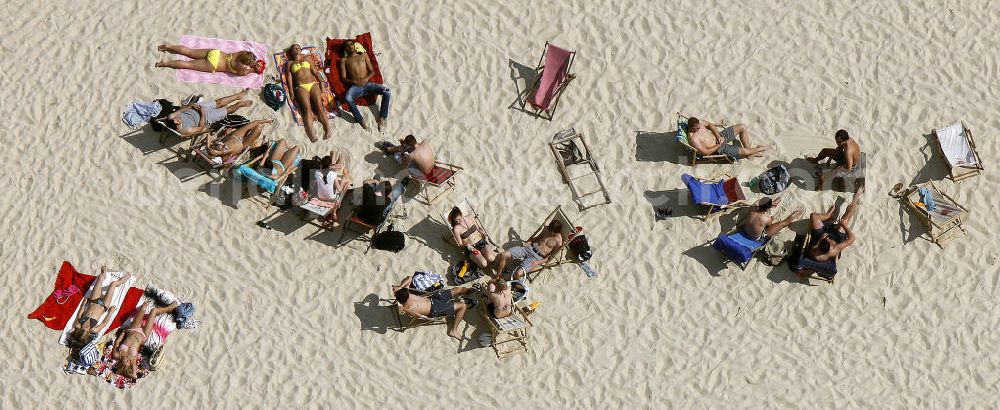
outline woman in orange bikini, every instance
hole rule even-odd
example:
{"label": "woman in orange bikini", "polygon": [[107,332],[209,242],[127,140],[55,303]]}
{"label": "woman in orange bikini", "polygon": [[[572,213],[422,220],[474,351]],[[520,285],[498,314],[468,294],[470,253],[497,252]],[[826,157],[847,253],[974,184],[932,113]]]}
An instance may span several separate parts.
{"label": "woman in orange bikini", "polygon": [[163,44],[158,47],[158,51],[183,55],[193,60],[171,60],[161,61],[155,64],[156,67],[166,67],[176,69],[187,69],[209,73],[224,72],[239,76],[260,72],[261,63],[251,51],[242,51],[231,53],[227,53],[217,49],[192,49],[185,46]]}
{"label": "woman in orange bikini", "polygon": [[164,313],[168,313],[178,306],[176,302],[168,306],[151,309],[144,319],[143,313],[146,307],[145,303],[138,307],[128,328],[121,332],[113,345],[112,354],[117,361],[114,366],[113,371],[117,374],[135,379],[139,377],[140,363],[139,351],[151,333],[157,316]]}
{"label": "woman in orange bikini", "polygon": [[286,66],[287,82],[285,86],[289,93],[294,96],[294,100],[303,116],[303,124],[308,137],[313,143],[319,139],[313,135],[312,122],[317,118],[321,123],[324,130],[324,140],[331,137],[327,111],[322,96],[322,86],[323,76],[319,68],[309,61],[307,54],[303,53],[299,44],[292,44],[286,51],[288,61]]}

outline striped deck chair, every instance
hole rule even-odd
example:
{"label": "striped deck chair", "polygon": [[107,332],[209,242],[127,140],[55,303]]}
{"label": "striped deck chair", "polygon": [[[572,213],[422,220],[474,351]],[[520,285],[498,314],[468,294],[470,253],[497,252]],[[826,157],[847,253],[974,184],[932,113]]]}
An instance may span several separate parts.
{"label": "striped deck chair", "polygon": [[[211,176],[215,179],[220,179],[229,174],[234,168],[247,163],[253,163],[261,160],[261,156],[251,157],[256,147],[273,142],[263,137],[263,133],[244,142],[244,146],[251,148],[246,148],[239,154],[231,157],[225,161],[218,157],[214,157],[209,154],[207,150],[207,140],[197,147],[191,150],[191,157],[197,165],[203,169],[207,175]],[[227,129],[223,129],[217,133],[221,136]]]}
{"label": "striped deck chair", "polygon": [[[952,198],[943,192],[932,182],[929,182],[911,187],[902,198],[907,206],[918,218],[927,229],[932,242],[943,248],[946,243],[967,233],[961,225],[970,212]],[[933,210],[929,210],[922,189],[933,203]]]}
{"label": "striped deck chair", "polygon": [[546,42],[544,51],[535,70],[536,72],[535,79],[532,84],[527,90],[522,108],[530,104],[536,117],[552,120],[560,98],[564,90],[577,75],[569,73],[577,51],[571,51]]}
{"label": "striped deck chair", "polygon": [[946,160],[948,166],[951,179],[957,182],[982,173],[984,169],[981,159],[976,149],[976,144],[968,127],[963,123],[957,123],[946,127],[934,130],[932,133],[937,141],[938,146]]}
{"label": "striped deck chair", "polygon": [[[456,187],[455,175],[464,168],[455,165],[438,161],[435,161],[434,167],[429,174],[421,175],[416,175],[411,172],[412,179],[421,182],[421,188],[418,197],[421,197],[427,205],[431,205],[438,199],[448,193]],[[433,188],[441,191],[432,196],[430,191]]]}
{"label": "striped deck chair", "polygon": [[713,244],[713,248],[720,252],[729,260],[733,262],[743,270],[747,268],[755,255],[759,250],[763,249],[770,239],[766,235],[760,239],[752,238],[746,234],[740,225],[737,232],[726,233],[720,234]]}
{"label": "striped deck chair", "polygon": [[746,202],[746,197],[741,185],[737,179],[728,174],[721,174],[708,178],[700,178],[684,173],[681,178],[690,192],[692,201],[696,204],[708,209],[702,219],[706,221],[712,217],[726,213],[736,209],[749,206]]}
{"label": "striped deck chair", "polygon": [[495,318],[493,315],[494,310],[493,306],[487,303],[480,303],[479,305],[483,315],[487,320],[491,334],[490,345],[499,360],[511,354],[529,351],[528,342],[528,330],[532,325],[529,319],[516,307],[513,308],[513,313],[503,318]]}
{"label": "striped deck chair", "polygon": [[[736,161],[727,155],[720,153],[709,155],[704,155],[691,145],[687,131],[688,127],[688,116],[678,112],[676,141],[690,152],[691,158],[691,166],[696,166],[699,162],[704,163],[722,163],[731,164]],[[736,138],[735,144],[742,147],[742,143]],[[719,124],[720,127],[725,127],[725,124]]]}

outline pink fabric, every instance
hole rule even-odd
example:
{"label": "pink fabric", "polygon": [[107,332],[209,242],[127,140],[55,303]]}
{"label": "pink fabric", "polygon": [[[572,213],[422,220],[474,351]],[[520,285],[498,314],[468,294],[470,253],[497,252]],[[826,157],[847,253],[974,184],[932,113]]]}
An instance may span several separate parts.
{"label": "pink fabric", "polygon": [[[183,69],[175,70],[175,76],[178,81],[187,82],[198,82],[223,84],[241,88],[261,88],[264,81],[264,75],[253,73],[243,76],[237,76],[223,72],[210,73]],[[241,41],[191,36],[180,36],[180,44],[195,49],[218,49],[227,53],[248,50],[254,53],[259,60],[264,60],[267,53],[266,47],[260,43],[249,41]],[[177,54],[176,59],[187,60],[191,59]]]}
{"label": "pink fabric", "polygon": [[548,43],[545,53],[544,69],[536,92],[531,101],[531,104],[543,110],[547,110],[560,84],[566,75],[571,54],[570,51]]}

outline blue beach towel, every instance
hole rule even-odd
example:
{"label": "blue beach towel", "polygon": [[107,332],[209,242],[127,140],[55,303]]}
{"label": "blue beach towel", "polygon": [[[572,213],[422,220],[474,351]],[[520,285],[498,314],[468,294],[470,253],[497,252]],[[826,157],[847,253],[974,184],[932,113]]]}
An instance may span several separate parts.
{"label": "blue beach towel", "polygon": [[756,240],[748,236],[743,231],[731,234],[720,234],[717,239],[713,244],[713,248],[720,252],[729,259],[738,264],[743,266],[751,260],[755,251],[759,249],[765,245],[769,239],[766,236],[760,240]]}

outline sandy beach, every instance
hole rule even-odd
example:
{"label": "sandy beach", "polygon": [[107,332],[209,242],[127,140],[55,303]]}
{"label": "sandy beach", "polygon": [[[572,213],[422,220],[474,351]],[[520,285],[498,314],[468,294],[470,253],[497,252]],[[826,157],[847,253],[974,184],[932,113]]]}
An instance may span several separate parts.
{"label": "sandy beach", "polygon": [[[7,340],[0,344],[0,408],[113,407],[142,408],[443,408],[988,408],[998,406],[1000,369],[999,251],[991,227],[997,207],[989,196],[1000,188],[1000,149],[994,142],[1000,120],[997,37],[990,29],[1000,22],[1000,10],[993,2],[749,2],[569,1],[343,2],[328,5],[230,1],[145,3],[81,1],[67,3],[12,0],[0,9],[0,83],[4,94],[0,170],[9,184],[2,197],[3,318]],[[200,94],[214,98],[240,91],[226,85],[177,82],[173,71],[152,66],[164,56],[155,46],[189,35],[261,42],[273,54],[294,43],[325,49],[325,38],[345,38],[371,31],[382,74],[394,94],[386,133],[367,132],[343,118],[332,120],[333,138],[312,144],[285,108],[275,113],[254,96],[247,118],[276,118],[271,134],[301,145],[306,158],[346,149],[355,180],[398,172],[372,145],[412,134],[431,142],[439,159],[463,166],[456,191],[431,206],[404,195],[405,218],[395,224],[408,238],[403,252],[363,251],[360,243],[336,247],[341,231],[321,232],[292,214],[253,204],[232,177],[214,181],[161,145],[155,131],[131,131],[119,120],[125,103]],[[773,268],[757,261],[741,271],[709,246],[711,241],[737,224],[739,211],[705,222],[695,218],[680,176],[730,173],[745,181],[780,161],[796,167],[821,148],[833,146],[837,129],[848,129],[868,156],[866,188],[853,228],[859,239],[842,254],[835,284],[803,280],[783,265]],[[444,213],[465,197],[477,205],[489,233],[503,245],[527,239],[557,205],[584,229],[594,250],[595,279],[571,263],[544,273],[531,283],[531,299],[541,302],[530,330],[530,351],[500,359],[476,340],[488,327],[479,310],[469,311],[460,344],[438,326],[395,332],[391,311],[377,300],[390,297],[389,286],[415,271],[444,272],[461,254],[444,240]],[[50,294],[55,271],[64,260],[91,274],[103,265],[135,273],[141,286],[151,282],[195,302],[202,325],[197,331],[171,335],[162,368],[127,390],[116,390],[97,378],[62,374],[66,348],[57,343],[60,334],[24,317]],[[776,146],[761,158],[692,167],[675,139],[677,112],[748,126],[753,142]],[[570,126],[584,133],[598,160],[613,203],[579,211],[547,145],[555,133]],[[930,180],[970,210],[963,235],[942,249],[927,240],[926,229],[888,191]],[[571,82],[550,122],[512,108],[548,42],[577,51]],[[962,121],[974,132],[985,173],[954,183],[930,131]],[[794,184],[783,193],[782,214],[799,207],[816,213],[852,195]],[[674,216],[657,221],[653,206],[674,206]],[[810,225],[805,215],[790,228],[804,234]],[[269,55],[266,75],[276,73]]]}

